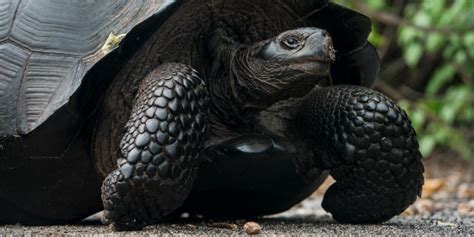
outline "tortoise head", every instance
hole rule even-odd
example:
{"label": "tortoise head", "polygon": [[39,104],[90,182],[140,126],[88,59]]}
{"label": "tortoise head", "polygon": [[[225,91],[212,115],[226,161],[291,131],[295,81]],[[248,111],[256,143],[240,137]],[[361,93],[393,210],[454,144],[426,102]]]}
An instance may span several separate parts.
{"label": "tortoise head", "polygon": [[333,47],[331,38],[326,31],[318,28],[310,27],[306,27],[287,31],[282,33],[275,37],[255,44],[247,49],[246,55],[235,61],[237,65],[232,66],[239,72],[242,72],[236,81],[247,92],[250,99],[246,101],[246,107],[261,108],[265,108],[278,101],[287,99],[291,97],[301,97],[305,95],[318,84],[326,84],[330,79],[330,64],[335,60],[335,51]]}
{"label": "tortoise head", "polygon": [[329,65],[335,58],[335,54],[330,36],[326,31],[318,28],[306,27],[308,28],[301,28],[284,32],[270,41],[261,49],[257,55],[261,59],[274,62],[295,70],[304,72],[310,76],[317,76],[321,75],[325,76],[329,74]]}

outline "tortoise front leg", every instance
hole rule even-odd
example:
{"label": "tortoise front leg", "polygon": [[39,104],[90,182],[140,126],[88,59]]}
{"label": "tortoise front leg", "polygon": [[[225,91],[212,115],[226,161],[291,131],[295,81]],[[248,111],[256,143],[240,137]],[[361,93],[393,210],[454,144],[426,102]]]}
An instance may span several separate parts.
{"label": "tortoise front leg", "polygon": [[322,204],[324,209],[330,212],[335,220],[345,223],[372,223],[385,221],[400,213],[416,200],[417,196],[421,194],[421,189],[423,182],[423,167],[414,130],[405,112],[392,101],[382,94],[367,88],[352,86],[334,86],[315,90],[305,98],[297,114],[301,131],[314,146],[315,161],[318,167],[329,170],[336,181],[327,191]]}
{"label": "tortoise front leg", "polygon": [[148,224],[156,222],[180,206],[189,193],[196,176],[198,164],[198,157],[201,151],[207,124],[207,96],[204,83],[193,69],[187,66],[179,64],[166,64],[157,68],[145,77],[139,88],[131,116],[126,126],[126,131],[121,142],[121,155],[118,159],[118,168],[107,176],[102,187],[102,198],[105,211],[104,216],[104,223],[111,223],[118,229],[139,229]]}

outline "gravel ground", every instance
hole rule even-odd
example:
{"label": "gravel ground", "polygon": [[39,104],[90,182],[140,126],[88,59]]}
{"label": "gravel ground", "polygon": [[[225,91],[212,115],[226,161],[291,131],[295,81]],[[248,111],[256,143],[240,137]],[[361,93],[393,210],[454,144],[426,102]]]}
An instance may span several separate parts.
{"label": "gravel ground", "polygon": [[221,221],[204,220],[196,218],[185,218],[175,221],[147,227],[143,231],[133,232],[114,232],[109,227],[101,225],[97,216],[77,225],[51,226],[41,226],[33,227],[17,225],[0,226],[0,237],[7,236],[40,236],[58,235],[67,236],[72,235],[95,236],[145,236],[168,235],[242,235],[246,234],[243,227],[247,221],[256,221],[261,227],[261,235],[293,235],[297,236],[312,235],[353,235],[357,236],[376,235],[423,235],[427,236],[436,235],[474,235],[474,164],[455,160],[434,158],[425,161],[426,170],[425,174],[426,178],[423,197],[402,214],[385,223],[377,225],[345,225],[337,224],[320,206],[323,192],[332,181],[329,181],[317,192],[305,201],[284,213],[255,220]]}
{"label": "gravel ground", "polygon": [[[328,214],[319,214],[322,210],[318,209],[317,214],[304,215],[300,213],[311,210],[312,206],[319,205],[320,199],[316,198],[305,201],[303,205],[307,210],[296,209],[277,216],[254,220],[262,227],[261,233],[265,235],[293,235],[297,236],[308,235],[358,235],[362,236],[371,235],[425,235],[429,236],[436,235],[474,235],[474,216],[463,216],[453,210],[447,210],[433,214],[418,216],[401,216],[379,225],[343,225],[335,223]],[[145,230],[136,232],[113,232],[108,226],[103,226],[98,222],[90,222],[77,225],[28,227],[16,225],[0,227],[0,236],[10,236],[61,235],[65,236],[74,235],[101,236],[131,236],[178,235],[216,235],[220,234],[231,235],[245,235],[243,227],[245,221],[234,221],[225,226],[220,222],[215,222],[199,220],[183,220],[176,222],[164,223],[154,226],[149,226]],[[236,230],[232,229],[235,223]]]}

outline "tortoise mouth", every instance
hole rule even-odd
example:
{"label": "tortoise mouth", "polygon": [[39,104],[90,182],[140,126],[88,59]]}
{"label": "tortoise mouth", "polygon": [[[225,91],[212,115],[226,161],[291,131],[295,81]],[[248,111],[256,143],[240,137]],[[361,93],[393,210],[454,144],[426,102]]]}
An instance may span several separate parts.
{"label": "tortoise mouth", "polygon": [[329,76],[330,72],[330,61],[318,59],[314,59],[310,61],[306,61],[292,64],[289,67],[295,70],[298,70],[303,72],[309,75],[316,76]]}

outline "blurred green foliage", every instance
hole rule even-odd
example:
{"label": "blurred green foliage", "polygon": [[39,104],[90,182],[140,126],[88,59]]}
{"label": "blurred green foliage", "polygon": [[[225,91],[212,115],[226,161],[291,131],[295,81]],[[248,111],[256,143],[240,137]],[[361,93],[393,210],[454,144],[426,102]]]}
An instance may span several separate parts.
{"label": "blurred green foliage", "polygon": [[[394,42],[399,53],[392,54],[384,58],[384,62],[390,67],[390,61],[396,61],[395,57],[401,58],[406,66],[410,80],[420,80],[421,88],[410,88],[419,93],[415,98],[407,96],[400,99],[399,104],[406,109],[418,134],[421,151],[425,157],[438,149],[450,149],[463,158],[474,160],[474,98],[474,0],[421,0],[417,1],[401,0],[336,0],[336,2],[357,10],[371,17],[373,21],[373,30],[369,39],[375,46],[386,50],[390,42]],[[426,67],[431,71],[424,77],[420,78],[418,71],[422,71]],[[395,35],[386,34],[388,27],[396,28]],[[398,92],[397,83],[387,83],[395,86],[394,90]],[[428,60],[437,64],[426,66]]]}
{"label": "blurred green foliage", "polygon": [[410,103],[406,100],[398,102],[407,112],[410,116],[413,125],[418,134],[420,146],[420,150],[424,156],[430,155],[436,147],[447,147],[457,152],[462,157],[468,159],[472,159],[473,155],[472,146],[472,142],[465,138],[464,130],[473,129],[468,126],[474,119],[474,111],[471,98],[472,90],[465,86],[454,86],[449,88],[445,95],[439,98],[428,96],[413,103]]}

